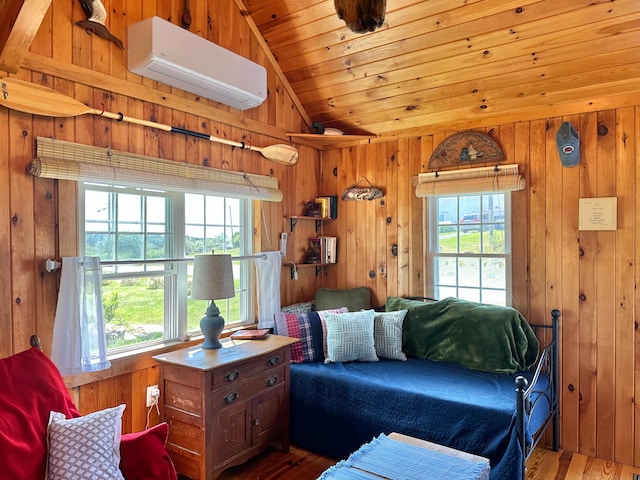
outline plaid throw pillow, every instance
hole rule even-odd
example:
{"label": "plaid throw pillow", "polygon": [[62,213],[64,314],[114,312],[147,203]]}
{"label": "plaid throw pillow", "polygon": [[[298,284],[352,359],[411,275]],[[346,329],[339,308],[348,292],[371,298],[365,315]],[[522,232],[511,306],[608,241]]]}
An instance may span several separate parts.
{"label": "plaid throw pillow", "polygon": [[323,331],[324,315],[327,313],[345,313],[349,310],[345,307],[339,309],[316,312],[310,312],[297,314],[293,313],[279,312],[275,314],[275,333],[279,335],[287,336],[301,339],[298,343],[291,345],[291,363],[302,363],[323,361],[325,356],[323,345],[325,343]]}

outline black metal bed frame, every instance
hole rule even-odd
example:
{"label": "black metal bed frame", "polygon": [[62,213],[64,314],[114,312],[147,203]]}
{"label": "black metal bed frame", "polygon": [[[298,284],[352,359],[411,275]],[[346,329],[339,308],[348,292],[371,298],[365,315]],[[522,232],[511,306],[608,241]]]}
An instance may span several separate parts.
{"label": "black metal bed frame", "polygon": [[[550,343],[543,349],[538,362],[530,385],[526,378],[522,376],[518,376],[515,381],[516,385],[516,424],[518,439],[523,456],[522,461],[522,479],[526,479],[526,462],[542,438],[548,426],[552,424],[552,447],[555,452],[559,449],[559,381],[558,348],[559,319],[561,312],[555,308],[551,313],[552,321],[551,325],[539,324],[529,324],[537,332],[542,329],[550,329],[552,337]],[[531,413],[538,402],[543,400],[544,400],[552,407],[541,427],[532,435],[533,439],[531,443],[527,444],[526,435]],[[537,384],[541,374],[548,376],[549,381],[548,388],[540,388]],[[532,402],[531,398],[534,392],[537,396]]]}

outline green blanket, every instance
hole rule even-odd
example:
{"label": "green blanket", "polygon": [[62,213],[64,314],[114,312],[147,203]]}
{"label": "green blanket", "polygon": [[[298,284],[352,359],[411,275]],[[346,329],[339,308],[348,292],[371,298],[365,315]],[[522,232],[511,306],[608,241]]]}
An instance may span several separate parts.
{"label": "green blanket", "polygon": [[525,318],[513,308],[482,304],[453,298],[449,298],[431,303],[427,303],[395,297],[388,297],[385,307],[386,311],[407,309],[408,313],[404,320],[403,331],[403,350],[407,355],[436,361],[457,363],[466,367],[478,370],[509,373],[530,368],[537,360],[539,349],[539,342]]}

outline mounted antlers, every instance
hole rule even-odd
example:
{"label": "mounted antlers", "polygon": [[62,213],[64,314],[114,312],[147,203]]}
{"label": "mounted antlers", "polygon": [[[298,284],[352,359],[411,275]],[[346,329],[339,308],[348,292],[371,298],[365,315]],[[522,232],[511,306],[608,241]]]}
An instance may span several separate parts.
{"label": "mounted antlers", "polygon": [[385,18],[386,6],[386,0],[334,0],[335,9],[338,17],[344,21],[349,29],[355,33],[363,33],[372,32],[383,24]]}

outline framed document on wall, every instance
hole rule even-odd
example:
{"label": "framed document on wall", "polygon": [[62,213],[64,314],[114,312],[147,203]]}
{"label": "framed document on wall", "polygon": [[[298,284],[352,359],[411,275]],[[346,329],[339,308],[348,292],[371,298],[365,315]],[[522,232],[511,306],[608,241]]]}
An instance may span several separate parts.
{"label": "framed document on wall", "polygon": [[613,231],[617,229],[617,197],[601,197],[597,198],[579,198],[579,231]]}

